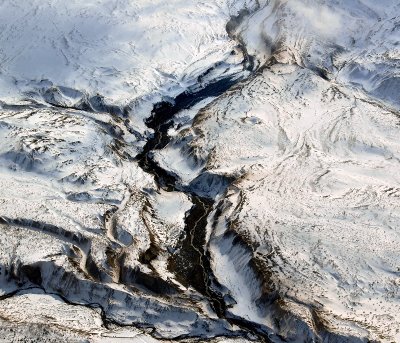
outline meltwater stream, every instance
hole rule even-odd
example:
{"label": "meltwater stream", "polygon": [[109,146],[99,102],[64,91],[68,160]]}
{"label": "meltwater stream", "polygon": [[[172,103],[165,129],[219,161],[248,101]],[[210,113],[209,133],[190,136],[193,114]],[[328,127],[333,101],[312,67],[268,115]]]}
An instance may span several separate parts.
{"label": "meltwater stream", "polygon": [[[223,318],[241,328],[244,334],[248,333],[262,342],[269,342],[267,333],[253,323],[236,318],[230,318],[226,317],[227,306],[224,299],[224,295],[219,291],[222,287],[217,280],[210,265],[210,257],[205,248],[206,244],[206,227],[208,218],[214,206],[214,199],[212,195],[208,196],[197,194],[195,187],[179,185],[179,177],[161,167],[153,158],[153,151],[165,148],[171,139],[168,134],[168,130],[174,125],[174,117],[179,111],[190,108],[206,98],[216,98],[241,81],[244,77],[239,76],[222,79],[210,84],[198,91],[191,92],[190,90],[179,95],[175,98],[173,103],[167,102],[162,102],[155,104],[150,118],[146,121],[146,125],[154,130],[154,134],[147,142],[142,151],[136,158],[140,167],[145,171],[153,175],[158,186],[165,191],[172,192],[183,192],[190,198],[193,205],[186,215],[185,222],[185,229],[178,244],[177,248],[168,261],[168,269],[184,287],[191,287],[207,298],[212,308],[219,318]],[[227,179],[226,184],[232,181]]]}
{"label": "meltwater stream", "polygon": [[168,267],[176,276],[179,282],[186,286],[190,286],[209,298],[212,306],[217,314],[222,315],[225,309],[222,297],[210,288],[211,279],[213,274],[204,250],[205,238],[205,229],[207,222],[207,218],[213,207],[213,199],[200,196],[190,187],[177,187],[179,182],[176,176],[159,166],[152,158],[152,151],[164,148],[170,140],[168,130],[173,124],[173,118],[175,114],[184,109],[190,108],[202,100],[209,97],[216,97],[222,94],[239,81],[241,78],[227,78],[210,84],[197,92],[185,92],[176,97],[174,104],[163,102],[155,105],[152,115],[146,123],[148,127],[154,129],[154,136],[147,141],[142,153],[137,156],[138,163],[143,170],[153,175],[158,186],[166,191],[173,192],[173,191],[184,192],[189,196],[193,204],[185,220],[185,231],[177,250],[171,258]]}

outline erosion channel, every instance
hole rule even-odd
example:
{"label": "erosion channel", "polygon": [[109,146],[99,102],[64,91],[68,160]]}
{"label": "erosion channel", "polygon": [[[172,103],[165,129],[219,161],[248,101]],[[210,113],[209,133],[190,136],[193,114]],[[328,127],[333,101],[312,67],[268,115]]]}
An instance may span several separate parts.
{"label": "erosion channel", "polygon": [[[210,264],[210,256],[206,248],[206,230],[207,220],[213,208],[215,198],[211,195],[198,194],[195,187],[181,185],[177,176],[161,167],[153,158],[153,151],[164,149],[171,140],[167,132],[174,124],[174,117],[179,111],[191,108],[206,98],[215,98],[221,95],[244,78],[240,76],[235,76],[214,81],[200,90],[194,91],[189,90],[177,96],[173,102],[164,101],[154,105],[151,115],[145,124],[155,132],[144,146],[143,150],[137,157],[138,164],[145,171],[153,175],[158,186],[167,192],[183,192],[190,198],[193,205],[186,214],[185,223],[185,229],[177,248],[168,261],[168,268],[176,277],[179,282],[186,287],[192,287],[208,299],[211,306],[217,315],[240,327],[252,337],[264,342],[269,342],[268,335],[264,330],[253,323],[237,318],[226,316],[227,305],[221,290],[222,288],[215,277]],[[227,186],[232,180],[225,178],[224,182]],[[248,63],[246,58],[244,65]]]}

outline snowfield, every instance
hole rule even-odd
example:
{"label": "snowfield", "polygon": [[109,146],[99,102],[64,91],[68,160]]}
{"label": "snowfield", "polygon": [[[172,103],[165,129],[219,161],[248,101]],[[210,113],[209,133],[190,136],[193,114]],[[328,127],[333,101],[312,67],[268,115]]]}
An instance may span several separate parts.
{"label": "snowfield", "polygon": [[83,342],[233,342],[400,342],[400,47],[400,4],[395,0],[323,0],[97,1],[0,1],[0,341]]}

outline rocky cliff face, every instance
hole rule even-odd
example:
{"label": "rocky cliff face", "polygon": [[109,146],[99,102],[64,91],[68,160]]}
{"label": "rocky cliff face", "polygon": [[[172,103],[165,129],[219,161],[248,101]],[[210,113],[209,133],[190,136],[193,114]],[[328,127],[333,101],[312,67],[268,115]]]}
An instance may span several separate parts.
{"label": "rocky cliff face", "polygon": [[400,339],[399,269],[400,217],[399,71],[400,6],[396,1],[345,0],[197,1],[79,1],[46,3],[30,0],[21,4],[9,1],[0,2],[0,331],[4,341],[132,342],[179,341],[242,342],[393,342]]}

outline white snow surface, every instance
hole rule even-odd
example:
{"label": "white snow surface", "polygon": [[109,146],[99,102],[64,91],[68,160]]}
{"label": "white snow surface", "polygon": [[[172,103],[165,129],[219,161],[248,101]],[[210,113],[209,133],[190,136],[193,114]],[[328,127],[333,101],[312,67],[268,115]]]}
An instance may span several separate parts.
{"label": "white snow surface", "polygon": [[130,1],[126,0],[104,1],[93,0],[51,1],[30,0],[25,2],[5,1],[0,2],[0,70],[1,76],[0,99],[13,102],[23,99],[25,94],[37,89],[61,86],[66,88],[65,98],[73,102],[74,90],[93,95],[100,94],[115,104],[122,105],[157,91],[178,88],[182,89],[193,82],[197,75],[217,62],[223,61],[236,44],[229,39],[225,30],[225,24],[232,10],[234,1],[215,0],[211,1],[170,1],[152,0]]}
{"label": "white snow surface", "polygon": [[[254,332],[245,335],[235,323],[250,323],[274,342],[400,342],[400,67],[400,3],[396,0],[221,0],[199,1],[124,0],[20,1],[0,0],[0,335],[7,341],[41,338],[45,342],[128,342],[153,342],[180,338],[216,342],[257,342]],[[179,251],[193,194],[215,198],[213,209],[208,217],[204,247],[210,254],[211,268],[227,306],[224,317],[219,319],[206,295],[182,284],[168,266],[169,257]],[[179,94],[237,74],[247,77],[220,96],[207,98],[177,113],[168,132],[172,142],[153,153],[155,163],[178,179],[176,190],[161,189],[152,175],[144,171],[135,158],[153,133],[144,123],[156,102],[173,99]],[[242,71],[242,63],[247,54],[253,71]],[[227,22],[235,24],[226,32]]]}

